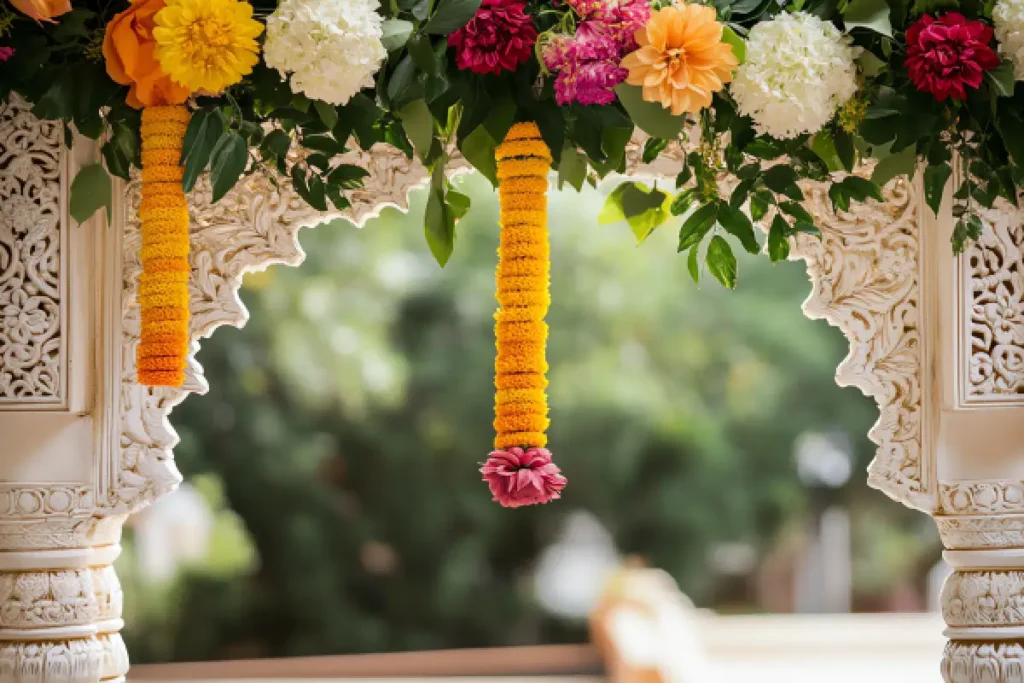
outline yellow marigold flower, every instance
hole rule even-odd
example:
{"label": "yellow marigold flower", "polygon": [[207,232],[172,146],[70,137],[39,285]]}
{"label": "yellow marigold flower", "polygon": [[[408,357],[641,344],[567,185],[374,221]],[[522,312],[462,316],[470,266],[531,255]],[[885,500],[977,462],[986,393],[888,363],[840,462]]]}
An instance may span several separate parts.
{"label": "yellow marigold flower", "polygon": [[626,56],[620,65],[629,71],[626,83],[642,86],[643,100],[659,103],[675,115],[680,115],[686,112],[695,113],[711,105],[713,93],[722,90],[725,84],[731,81],[739,62],[729,44],[722,42],[723,26],[716,19],[714,7],[695,4],[668,5],[652,14],[647,25],[636,33],[639,49]]}
{"label": "yellow marigold flower", "polygon": [[250,73],[258,60],[258,44],[256,40],[264,26],[252,18],[252,4],[237,0],[168,0],[166,7],[156,14],[153,35],[156,41],[156,55],[162,69],[176,82],[193,91],[218,92],[231,85],[240,82],[243,76]]}

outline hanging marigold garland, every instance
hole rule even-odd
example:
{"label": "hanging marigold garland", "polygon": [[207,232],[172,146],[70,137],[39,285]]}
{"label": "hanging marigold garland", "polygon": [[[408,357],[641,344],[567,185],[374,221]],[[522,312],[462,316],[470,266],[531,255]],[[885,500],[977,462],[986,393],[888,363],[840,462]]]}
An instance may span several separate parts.
{"label": "hanging marigold garland", "polygon": [[138,292],[142,318],[141,341],[137,351],[138,382],[151,386],[179,386],[183,383],[188,342],[189,296],[188,292],[189,266],[189,220],[187,202],[182,186],[181,151],[190,116],[184,105],[146,106],[142,112],[141,142],[142,146],[142,199],[139,212],[142,238],[141,259],[143,267]]}
{"label": "hanging marigold garland", "polygon": [[548,328],[543,319],[550,305],[549,285],[550,257],[547,228],[547,177],[552,160],[550,152],[534,123],[520,123],[513,126],[496,150],[497,174],[500,181],[501,231],[496,279],[499,308],[495,315],[495,330],[497,354],[495,368],[495,448],[481,470],[495,500],[505,507],[519,507],[558,499],[566,483],[547,448],[548,407],[545,390],[547,385],[545,351]]}

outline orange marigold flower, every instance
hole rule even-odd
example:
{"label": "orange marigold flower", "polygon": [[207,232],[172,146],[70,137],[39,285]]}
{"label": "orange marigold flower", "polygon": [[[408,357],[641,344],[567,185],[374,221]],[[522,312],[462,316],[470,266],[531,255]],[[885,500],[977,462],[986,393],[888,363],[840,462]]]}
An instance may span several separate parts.
{"label": "orange marigold flower", "polygon": [[643,100],[659,103],[675,115],[680,115],[685,112],[696,113],[712,104],[712,94],[723,89],[725,84],[731,81],[739,62],[730,45],[722,41],[723,26],[716,19],[716,13],[713,7],[694,4],[669,5],[653,13],[646,26],[635,33],[640,48],[623,58],[621,66],[629,70],[627,83],[643,87]]}

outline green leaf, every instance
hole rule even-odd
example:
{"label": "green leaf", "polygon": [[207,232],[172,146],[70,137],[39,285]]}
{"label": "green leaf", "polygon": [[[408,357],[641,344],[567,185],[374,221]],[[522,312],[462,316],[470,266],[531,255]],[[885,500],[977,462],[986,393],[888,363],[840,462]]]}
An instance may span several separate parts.
{"label": "green leaf", "polygon": [[695,284],[699,284],[699,271],[698,254],[699,246],[695,245],[690,248],[687,260],[687,268],[689,273]]}
{"label": "green leaf", "polygon": [[856,147],[853,135],[838,128],[833,134],[833,139],[836,151],[843,169],[849,172],[853,171],[856,160]]}
{"label": "green leaf", "polygon": [[769,208],[769,202],[756,194],[750,198],[749,207],[752,220],[756,222],[761,220],[766,214]]}
{"label": "green leaf", "polygon": [[182,150],[182,159],[184,166],[182,186],[186,193],[192,190],[198,178],[208,165],[213,150],[226,134],[225,120],[218,110],[199,110],[192,118],[186,132]]}
{"label": "green leaf", "polygon": [[770,168],[765,172],[763,177],[764,183],[768,188],[777,193],[782,194],[794,200],[799,201],[803,199],[803,193],[796,184],[796,180],[797,176],[795,171],[792,167],[784,165],[777,165]]}
{"label": "green leaf", "polygon": [[841,183],[833,183],[829,189],[828,194],[835,212],[842,211],[848,211],[850,207],[850,198],[848,194],[844,189]]}
{"label": "green leaf", "polygon": [[492,137],[485,126],[480,125],[471,133],[460,141],[460,150],[464,157],[468,161],[496,187],[498,186],[497,169],[495,158],[495,151],[497,143]]}
{"label": "green leaf", "polygon": [[77,173],[70,189],[69,210],[70,216],[80,224],[86,221],[100,208],[106,208],[107,221],[111,221],[112,201],[112,183],[109,175],[100,162],[81,167]]}
{"label": "green leaf", "polygon": [[470,21],[480,6],[482,0],[440,0],[437,9],[423,28],[426,33],[437,35],[450,35]]}
{"label": "green leaf", "polygon": [[784,155],[784,150],[771,141],[761,138],[757,138],[752,141],[745,147],[744,152],[764,160],[772,160]]}
{"label": "green leaf", "polygon": [[794,202],[783,202],[778,205],[782,211],[791,216],[798,221],[804,221],[813,224],[814,220],[813,218],[801,205]]}
{"label": "green leaf", "polygon": [[337,123],[339,118],[337,110],[334,106],[328,103],[317,100],[313,102],[313,106],[317,113],[320,119],[328,129],[333,129]]}
{"label": "green leaf", "polygon": [[755,254],[760,253],[760,246],[758,242],[750,219],[738,208],[734,208],[723,203],[720,207],[717,218],[719,222],[726,231],[736,237],[748,253]]}
{"label": "green leaf", "polygon": [[893,30],[890,20],[890,11],[886,0],[852,0],[846,7],[843,13],[843,18],[847,31],[857,28],[864,28],[889,37],[893,37]]}
{"label": "green leaf", "polygon": [[362,167],[349,164],[345,164],[337,167],[330,172],[327,177],[327,181],[329,185],[348,190],[359,188],[363,185],[363,179],[369,175],[368,171]]}
{"label": "green leaf", "polygon": [[659,104],[645,101],[642,97],[642,88],[622,83],[614,88],[620,102],[634,123],[642,130],[652,136],[669,140],[677,138],[681,131],[685,120],[683,116],[674,116],[670,111]]}
{"label": "green leaf", "polygon": [[454,219],[457,220],[461,218],[468,212],[471,207],[471,198],[467,195],[450,188],[444,197]]}
{"label": "green leaf", "polygon": [[883,157],[877,163],[871,177],[872,182],[880,187],[884,187],[894,178],[901,176],[912,177],[917,166],[917,155],[914,147],[909,147],[899,152]]}
{"label": "green leaf", "polygon": [[386,50],[390,52],[401,48],[405,46],[413,32],[414,26],[412,22],[406,20],[394,18],[385,19],[382,25],[383,35],[381,41]]}
{"label": "green leaf", "polygon": [[434,51],[430,37],[425,34],[418,34],[409,41],[407,47],[409,53],[419,69],[430,76],[434,76],[438,75],[440,67],[439,61]]}
{"label": "green leaf", "polygon": [[675,216],[679,216],[684,214],[688,211],[695,201],[697,196],[696,188],[689,188],[679,192],[670,205],[670,212]]}
{"label": "green leaf", "polygon": [[844,169],[844,164],[838,153],[832,133],[828,129],[823,129],[812,137],[810,143],[810,147],[825,163],[830,172],[836,172]]}
{"label": "green leaf", "polygon": [[678,251],[683,251],[699,243],[715,224],[719,208],[718,203],[710,203],[702,206],[692,213],[683,224],[680,230]]}
{"label": "green leaf", "polygon": [[771,262],[774,263],[784,260],[788,257],[790,249],[788,238],[789,230],[789,225],[781,214],[776,214],[770,228],[768,240],[768,250]]}
{"label": "green leaf", "polygon": [[750,192],[756,182],[756,178],[752,177],[743,180],[737,185],[733,191],[728,204],[734,209],[740,209],[747,201]]}
{"label": "green leaf", "polygon": [[1004,60],[999,66],[985,73],[985,77],[992,85],[997,94],[1001,97],[1011,97],[1013,94],[1015,81],[1014,70],[1012,62]]}
{"label": "green leaf", "polygon": [[869,180],[856,176],[847,176],[842,183],[844,189],[851,198],[860,201],[864,201],[869,198],[882,202],[884,199],[881,189],[877,184]]}
{"label": "green leaf", "polygon": [[283,130],[278,129],[272,131],[266,136],[261,144],[261,150],[265,151],[265,156],[271,156],[277,158],[286,158],[291,144],[291,138],[289,134]]}
{"label": "green leaf", "polygon": [[238,133],[230,133],[219,140],[211,155],[212,202],[216,203],[234,186],[247,166],[248,158],[248,148],[244,139]]}
{"label": "green leaf", "polygon": [[411,102],[396,112],[401,120],[407,136],[420,159],[426,163],[428,158],[434,135],[434,120],[429,108],[424,100],[420,99]]}
{"label": "green leaf", "polygon": [[867,77],[873,77],[878,75],[887,67],[887,63],[868,50],[864,50],[856,60],[863,75]]}
{"label": "green leaf", "polygon": [[667,146],[669,141],[661,138],[652,137],[645,141],[642,156],[642,161],[644,164],[653,162]]}
{"label": "green leaf", "polygon": [[709,243],[705,259],[709,271],[722,285],[730,289],[735,289],[737,281],[737,262],[730,246],[722,236],[716,234]]}
{"label": "green leaf", "polygon": [[952,174],[952,170],[948,163],[947,164],[929,165],[924,172],[924,183],[925,195],[928,206],[932,209],[933,213],[937,215],[942,201],[946,184]]}
{"label": "green leaf", "polygon": [[622,204],[622,197],[626,190],[627,183],[623,183],[616,187],[607,197],[598,216],[598,221],[599,225],[606,225],[615,223],[626,220],[626,216]]}
{"label": "green leaf", "polygon": [[564,183],[568,183],[578,191],[580,191],[586,179],[588,164],[586,156],[581,153],[573,146],[567,143],[563,148],[558,168],[558,185],[560,190]]}
{"label": "green leaf", "polygon": [[740,65],[744,64],[746,57],[746,47],[745,42],[733,29],[728,26],[724,26],[721,40],[732,47],[733,54],[737,57]]}
{"label": "green leaf", "polygon": [[417,70],[416,65],[411,56],[407,54],[399,62],[387,83],[386,91],[388,99],[394,107],[399,109],[409,102],[423,95],[423,89],[417,78]]}
{"label": "green leaf", "polygon": [[309,186],[309,194],[307,200],[311,207],[320,211],[326,211],[328,208],[327,204],[326,187],[321,179],[314,174],[310,179]]}
{"label": "green leaf", "polygon": [[625,184],[621,199],[622,212],[625,216],[637,240],[638,244],[643,242],[651,233],[654,229],[663,223],[669,218],[670,214],[666,207],[670,202],[669,196],[664,191],[657,189],[649,189],[641,183],[630,182]]}
{"label": "green leaf", "polygon": [[446,159],[442,158],[435,166],[431,178],[431,184],[424,219],[425,236],[429,247],[436,261],[444,268],[453,252],[455,236],[455,217],[445,198],[445,165]]}

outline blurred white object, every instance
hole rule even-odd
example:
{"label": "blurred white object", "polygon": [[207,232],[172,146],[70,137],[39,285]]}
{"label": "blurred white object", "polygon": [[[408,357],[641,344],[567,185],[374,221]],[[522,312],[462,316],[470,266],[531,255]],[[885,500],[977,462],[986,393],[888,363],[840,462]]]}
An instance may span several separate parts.
{"label": "blurred white object", "polygon": [[195,489],[183,483],[176,491],[160,499],[134,517],[135,545],[139,570],[146,579],[158,582],[172,579],[182,565],[206,558],[214,523],[214,514],[205,500]]}
{"label": "blurred white object", "polygon": [[795,445],[795,455],[798,477],[806,486],[815,487],[839,488],[849,480],[852,472],[852,455],[848,437],[840,433],[825,434],[809,432],[799,435]]}
{"label": "blurred white object", "polygon": [[699,613],[687,597],[680,592],[671,576],[661,570],[645,569],[622,569],[611,578],[591,621],[594,641],[604,656],[610,683],[702,683],[710,680],[708,664],[702,648],[699,632]]}
{"label": "blurred white object", "polygon": [[842,613],[851,611],[852,576],[851,531],[849,516],[845,510],[836,505],[822,512],[817,531],[801,559],[794,578],[795,610],[801,613]]}
{"label": "blurred white object", "polygon": [[584,619],[592,612],[610,575],[619,565],[619,558],[612,537],[596,517],[585,511],[575,511],[569,515],[558,539],[541,554],[534,577],[536,597],[546,610],[561,617]]}

